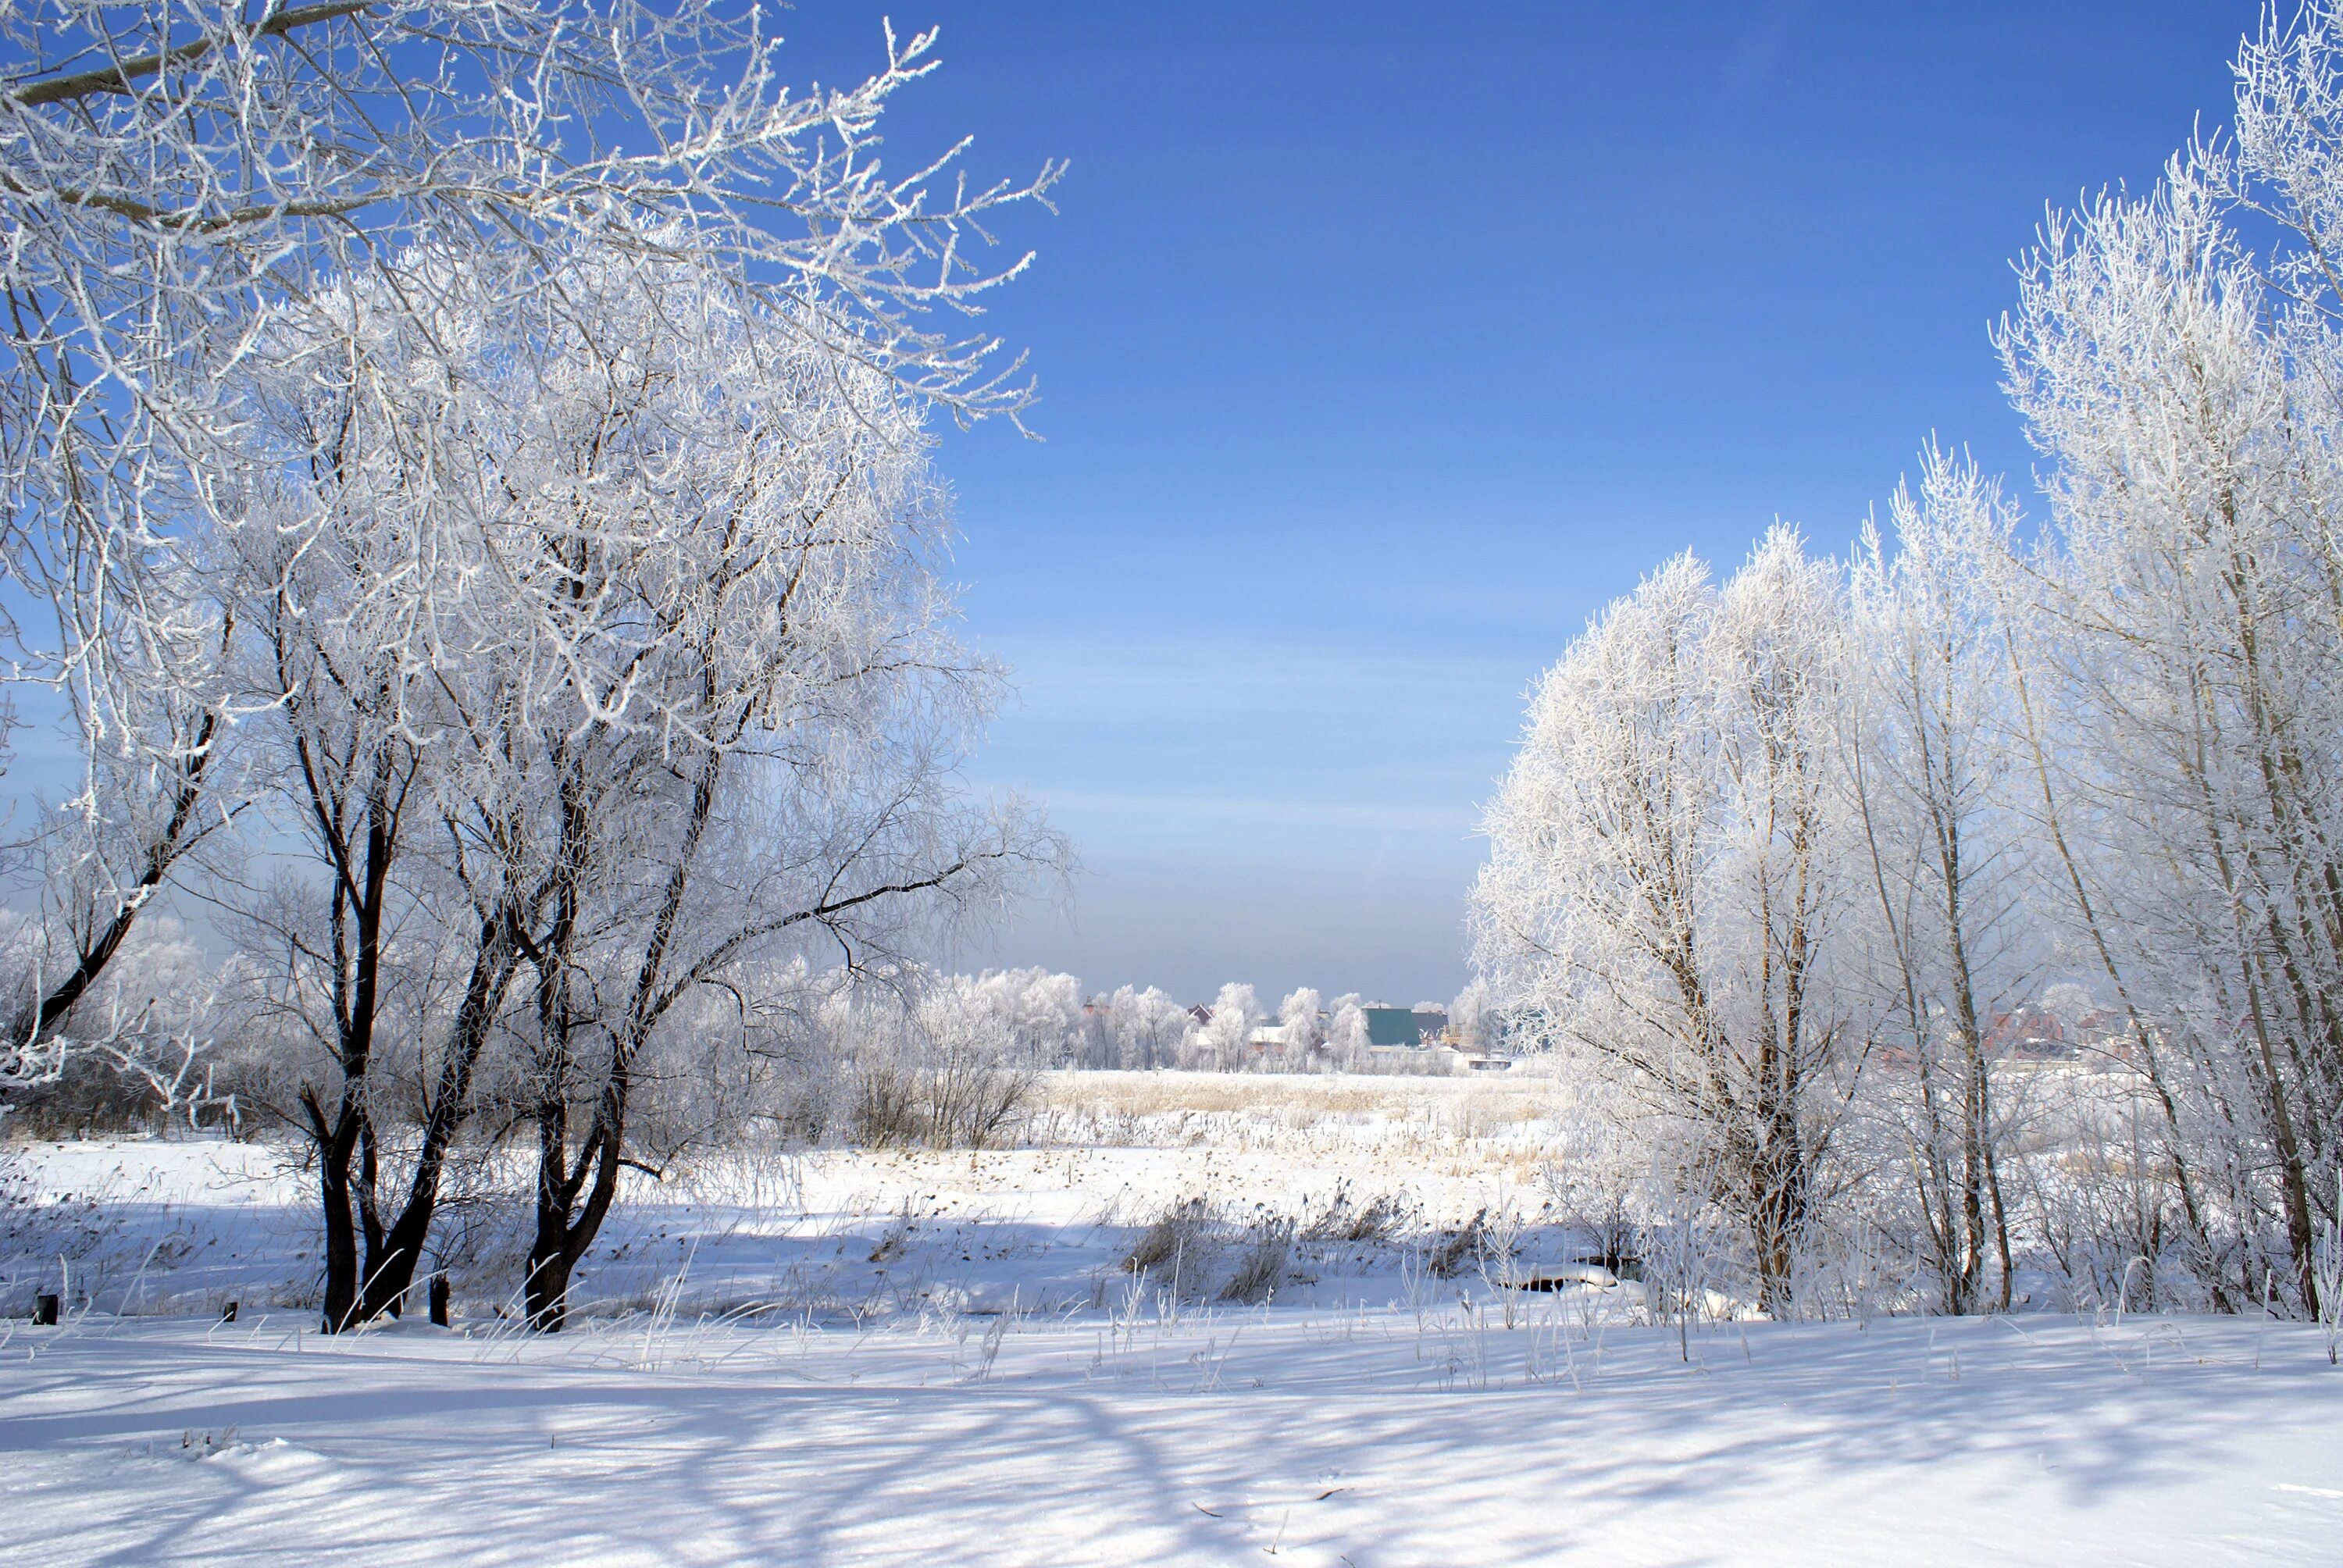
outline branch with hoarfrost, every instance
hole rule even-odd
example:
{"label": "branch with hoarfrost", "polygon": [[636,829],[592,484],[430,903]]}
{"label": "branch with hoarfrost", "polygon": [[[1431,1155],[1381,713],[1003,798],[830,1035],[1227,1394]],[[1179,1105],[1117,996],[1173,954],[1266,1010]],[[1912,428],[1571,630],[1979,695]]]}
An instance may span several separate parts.
{"label": "branch with hoarfrost", "polygon": [[[226,1014],[223,1002],[241,971],[234,961],[225,975],[206,972],[212,968],[168,920],[146,927],[103,980],[85,992],[28,1047],[15,1050],[5,1062],[8,1097],[0,1109],[43,1108],[72,1074],[81,1085],[72,1092],[144,1121],[156,1117],[195,1124],[208,1111],[236,1115],[233,1094],[214,1091],[213,1047]],[[53,944],[33,919],[19,917],[9,921],[3,957],[16,991],[27,998],[53,994],[58,988],[40,973],[44,951]]]}
{"label": "branch with hoarfrost", "polygon": [[[449,258],[469,257],[466,302],[492,318],[537,298],[580,248],[701,267],[765,309],[771,327],[964,418],[1019,415],[1031,392],[990,336],[938,324],[980,314],[983,293],[1020,274],[1030,256],[983,264],[996,215],[1046,197],[1063,166],[1047,163],[1032,180],[972,185],[955,172],[965,142],[899,175],[881,166],[880,125],[892,96],[935,68],[935,33],[885,37],[882,68],[848,88],[793,93],[757,11],[620,0],[387,0],[303,5],[0,0],[0,280],[13,372],[0,395],[0,567],[21,597],[6,626],[15,683],[59,692],[86,763],[71,807],[89,843],[149,828],[141,853],[74,852],[53,869],[68,879],[126,863],[140,868],[111,891],[125,930],[185,859],[190,824],[215,825],[253,796],[241,769],[217,755],[284,696],[237,686],[213,547],[255,486],[240,388],[305,331],[314,352],[347,335],[349,287],[366,280],[419,326],[446,314]],[[15,1031],[28,1045],[71,1003],[61,996]],[[423,335],[453,374],[463,346]],[[77,955],[92,976],[108,961],[103,940]]]}

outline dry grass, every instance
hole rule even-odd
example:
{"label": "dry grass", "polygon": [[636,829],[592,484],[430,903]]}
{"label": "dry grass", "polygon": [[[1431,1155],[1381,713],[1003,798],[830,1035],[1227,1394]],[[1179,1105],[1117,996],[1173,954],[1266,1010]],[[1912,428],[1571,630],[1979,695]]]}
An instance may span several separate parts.
{"label": "dry grass", "polygon": [[1163,1072],[1064,1071],[1042,1075],[1036,1088],[1037,1109],[1024,1126],[1029,1147],[1185,1149],[1274,1154],[1340,1167],[1350,1156],[1423,1174],[1531,1182],[1553,1158],[1571,1099],[1556,1079],[1518,1071],[1510,1074],[1445,1078]]}
{"label": "dry grass", "polygon": [[1506,1075],[1441,1078],[1376,1077],[1361,1075],[1248,1074],[1173,1071],[1137,1072],[1074,1070],[1042,1074],[1039,1092],[1044,1111],[1131,1118],[1189,1114],[1235,1113],[1280,1116],[1298,1126],[1322,1120],[1375,1118],[1392,1121],[1434,1121],[1463,1114],[1483,1121],[1523,1123],[1548,1116],[1554,1106],[1557,1086],[1552,1078]]}

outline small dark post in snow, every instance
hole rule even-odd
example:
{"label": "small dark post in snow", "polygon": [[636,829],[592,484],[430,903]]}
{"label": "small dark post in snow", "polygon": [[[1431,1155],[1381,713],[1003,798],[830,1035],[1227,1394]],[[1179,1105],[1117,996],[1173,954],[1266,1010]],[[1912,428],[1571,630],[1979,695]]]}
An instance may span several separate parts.
{"label": "small dark post in snow", "polygon": [[36,1294],[33,1320],[35,1326],[55,1326],[59,1322],[61,1302],[58,1294],[44,1292]]}
{"label": "small dark post in snow", "polygon": [[449,1325],[449,1307],[450,1287],[448,1278],[444,1271],[432,1273],[428,1284],[428,1320],[434,1326],[446,1327]]}
{"label": "small dark post in snow", "polygon": [[234,1323],[236,1320],[238,1303],[235,1301],[229,1301],[225,1305],[221,1319],[222,1323]]}

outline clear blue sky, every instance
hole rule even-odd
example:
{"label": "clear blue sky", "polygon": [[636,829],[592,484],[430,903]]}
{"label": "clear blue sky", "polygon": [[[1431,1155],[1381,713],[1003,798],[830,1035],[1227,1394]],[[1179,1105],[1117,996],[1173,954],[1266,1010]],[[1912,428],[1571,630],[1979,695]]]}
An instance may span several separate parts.
{"label": "clear blue sky", "polygon": [[[1730,564],[1777,515],[1840,548],[1933,429],[2023,481],[2030,458],[2000,396],[1986,333],[2044,206],[2111,182],[2147,183],[2197,116],[2226,118],[2229,59],[2253,0],[1684,5],[1074,5],[930,0],[896,24],[941,23],[944,68],[890,116],[894,163],[972,132],[974,170],[1020,175],[1048,155],[1072,160],[1055,216],[1009,227],[1040,259],[989,317],[1040,374],[1039,445],[996,427],[948,440],[970,638],[1013,666],[1020,689],[972,776],[1045,800],[1087,862],[1070,909],[1027,910],[985,960],[1071,969],[1093,988],[1152,981],[1192,1000],[1229,979],[1411,1000],[1449,996],[1465,979],[1463,898],[1482,856],[1476,817],[1515,739],[1523,690],[1599,607],[1680,548]],[[884,7],[815,1],[783,17],[798,79],[866,73]]]}

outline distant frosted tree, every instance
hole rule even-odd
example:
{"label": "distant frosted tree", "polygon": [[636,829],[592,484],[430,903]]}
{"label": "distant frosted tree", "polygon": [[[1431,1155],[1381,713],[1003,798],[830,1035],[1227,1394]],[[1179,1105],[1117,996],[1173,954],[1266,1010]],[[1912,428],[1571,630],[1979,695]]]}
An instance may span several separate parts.
{"label": "distant frosted tree", "polygon": [[1077,1061],[1085,1029],[1080,982],[1075,976],[1036,968],[986,971],[975,983],[975,989],[1031,1063],[1042,1066],[1068,1066]]}
{"label": "distant frosted tree", "polygon": [[1355,1070],[1366,1063],[1370,1040],[1369,1027],[1359,993],[1347,993],[1335,999],[1331,1008],[1323,1050],[1331,1064],[1341,1070]]}
{"label": "distant frosted tree", "polygon": [[1174,1065],[1183,1059],[1188,1041],[1198,1027],[1192,1014],[1170,996],[1155,987],[1139,989],[1125,985],[1106,999],[1107,1028],[1113,1065],[1131,1070]]}
{"label": "distant frosted tree", "polygon": [[1495,1044],[1490,1026],[1490,987],[1485,980],[1475,979],[1466,984],[1449,1006],[1448,1016],[1461,1043],[1468,1050],[1489,1050]]}
{"label": "distant frosted tree", "polygon": [[1320,992],[1305,986],[1287,995],[1279,1005],[1279,1021],[1283,1030],[1283,1054],[1286,1065],[1294,1069],[1308,1066],[1322,1047],[1324,1025]]}
{"label": "distant frosted tree", "polygon": [[1263,1015],[1253,986],[1232,981],[1222,986],[1211,1008],[1211,1017],[1192,1040],[1198,1066],[1219,1070],[1234,1070],[1244,1065],[1251,1033],[1262,1022]]}

